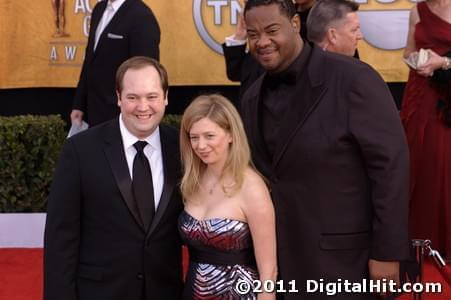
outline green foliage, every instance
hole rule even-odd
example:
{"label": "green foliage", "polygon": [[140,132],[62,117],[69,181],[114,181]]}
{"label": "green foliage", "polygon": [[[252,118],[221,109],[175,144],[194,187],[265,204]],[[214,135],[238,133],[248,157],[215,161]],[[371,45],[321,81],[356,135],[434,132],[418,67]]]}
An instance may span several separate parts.
{"label": "green foliage", "polygon": [[[64,121],[58,116],[30,116],[0,117],[0,212],[44,212],[51,182],[61,148],[66,136]],[[180,128],[181,115],[165,115],[162,123],[178,128]]]}
{"label": "green foliage", "polygon": [[56,163],[66,135],[64,121],[58,116],[30,116],[0,117],[0,212],[34,212],[45,211],[46,201]]}
{"label": "green foliage", "polygon": [[179,129],[180,129],[180,125],[182,116],[180,115],[169,114],[165,115],[162,121],[162,123],[173,127]]}

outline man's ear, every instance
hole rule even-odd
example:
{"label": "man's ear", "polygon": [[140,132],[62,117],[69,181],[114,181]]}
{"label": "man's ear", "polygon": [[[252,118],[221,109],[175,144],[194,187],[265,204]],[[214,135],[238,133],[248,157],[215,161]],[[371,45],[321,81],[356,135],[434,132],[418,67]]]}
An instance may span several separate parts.
{"label": "man's ear", "polygon": [[118,90],[116,90],[116,94],[118,102],[117,100],[117,106],[120,107],[121,106],[120,103],[121,105],[120,94]]}
{"label": "man's ear", "polygon": [[168,104],[168,91],[166,91],[165,96],[164,103],[166,107]]}
{"label": "man's ear", "polygon": [[295,14],[291,20],[291,23],[294,30],[298,33],[300,32],[301,26],[301,22],[300,18],[298,14]]}
{"label": "man's ear", "polygon": [[335,28],[329,28],[326,33],[327,41],[328,39],[329,44],[334,45],[336,45],[337,41],[337,37],[336,30]]}

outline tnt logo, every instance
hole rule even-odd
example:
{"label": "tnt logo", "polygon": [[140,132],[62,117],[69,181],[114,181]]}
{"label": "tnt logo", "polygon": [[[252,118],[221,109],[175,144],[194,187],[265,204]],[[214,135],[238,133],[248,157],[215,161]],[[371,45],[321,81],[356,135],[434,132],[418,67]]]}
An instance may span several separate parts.
{"label": "tnt logo", "polygon": [[242,9],[242,3],[238,0],[193,0],[193,15],[196,28],[203,41],[213,50],[219,54],[223,54],[221,44],[227,34],[229,34],[234,31],[233,27],[237,24],[239,15]]}

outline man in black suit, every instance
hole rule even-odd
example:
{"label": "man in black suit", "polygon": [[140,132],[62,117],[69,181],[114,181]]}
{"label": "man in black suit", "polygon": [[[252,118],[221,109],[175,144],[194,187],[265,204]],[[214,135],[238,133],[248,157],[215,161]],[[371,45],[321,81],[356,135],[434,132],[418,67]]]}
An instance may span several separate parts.
{"label": "man in black suit", "polygon": [[[276,212],[279,271],[280,278],[287,282],[294,279],[301,294],[287,293],[284,299],[326,299],[328,295],[307,285],[307,280],[316,280],[339,285],[340,280],[359,283],[365,278],[380,280],[385,279],[399,282],[399,261],[408,258],[409,246],[407,231],[408,151],[402,126],[393,100],[385,83],[371,67],[351,57],[328,52],[304,42],[298,36],[300,22],[291,0],[248,0],[244,11],[251,54],[267,71],[247,91],[242,100],[242,116],[249,139],[255,165],[269,181]],[[334,299],[370,299],[367,293],[348,294],[342,284]]]}
{"label": "man in black suit", "polygon": [[48,201],[44,248],[44,300],[107,300],[180,299],[182,291],[181,244],[177,229],[177,218],[183,206],[177,184],[180,178],[178,135],[176,130],[160,124],[167,104],[168,81],[165,69],[154,59],[140,56],[129,59],[120,66],[117,73],[117,101],[121,114],[115,119],[76,135],[66,141],[54,177]]}
{"label": "man in black suit", "polygon": [[79,124],[84,118],[91,127],[116,117],[119,113],[116,103],[116,96],[114,92],[114,74],[121,63],[131,57],[141,55],[159,59],[160,28],[151,10],[140,0],[103,0],[94,7],[91,18],[90,31],[83,64],[75,96],[71,118],[72,123]]}

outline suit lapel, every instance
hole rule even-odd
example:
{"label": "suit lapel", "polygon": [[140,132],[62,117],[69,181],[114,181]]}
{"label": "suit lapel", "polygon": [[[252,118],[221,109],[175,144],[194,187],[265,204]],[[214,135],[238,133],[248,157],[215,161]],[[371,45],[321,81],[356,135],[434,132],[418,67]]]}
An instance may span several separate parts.
{"label": "suit lapel", "polygon": [[261,109],[261,105],[262,101],[260,97],[261,95],[261,89],[263,81],[265,75],[263,75],[253,84],[253,90],[257,92],[249,98],[249,103],[246,103],[247,110],[246,115],[247,126],[246,127],[250,130],[248,135],[250,138],[249,142],[253,152],[253,159],[254,163],[260,171],[264,176],[269,176],[271,173],[270,169],[271,165],[266,162],[271,162],[270,156],[265,143],[263,139],[261,128],[262,116]]}
{"label": "suit lapel", "polygon": [[179,153],[179,149],[173,149],[177,148],[177,144],[169,139],[166,132],[167,128],[160,124],[160,137],[162,150],[162,154],[164,174],[164,183],[161,197],[154,217],[147,234],[150,235],[154,230],[158,224],[161,220],[164,214],[171,199],[171,196],[177,183],[176,181],[178,169],[177,167],[180,157],[174,155],[175,153]]}
{"label": "suit lapel", "polygon": [[[128,7],[132,5],[133,0],[126,0],[120,7],[108,24],[104,29],[99,38],[99,39],[94,56],[96,56],[96,54],[101,47],[108,38],[108,33],[109,33],[118,26],[120,26],[121,22],[124,22],[126,16],[129,11]],[[103,12],[106,8],[106,4],[104,8],[102,11],[103,16]]]}
{"label": "suit lapel", "polygon": [[118,117],[114,121],[110,122],[106,136],[104,150],[116,182],[123,198],[130,212],[139,226],[144,230],[144,228],[139,215],[138,209],[134,200],[132,189],[132,184],[126,159],[123,146],[122,138],[120,132]]}
{"label": "suit lapel", "polygon": [[98,4],[100,9],[96,10],[96,14],[92,14],[92,20],[91,24],[90,33],[88,36],[88,45],[87,49],[88,53],[86,53],[86,57],[93,57],[94,51],[95,38],[96,32],[103,14],[105,10],[107,5],[107,1],[103,1]]}
{"label": "suit lapel", "polygon": [[273,163],[273,168],[275,168],[289,144],[293,140],[293,136],[300,130],[311,113],[316,108],[327,88],[323,84],[323,76],[316,70],[324,70],[320,65],[322,60],[320,55],[316,55],[321,49],[314,47],[310,56],[308,64],[299,79],[300,80],[297,84],[296,91],[290,102],[294,105],[288,109],[287,115],[280,129],[280,140],[274,154]]}

